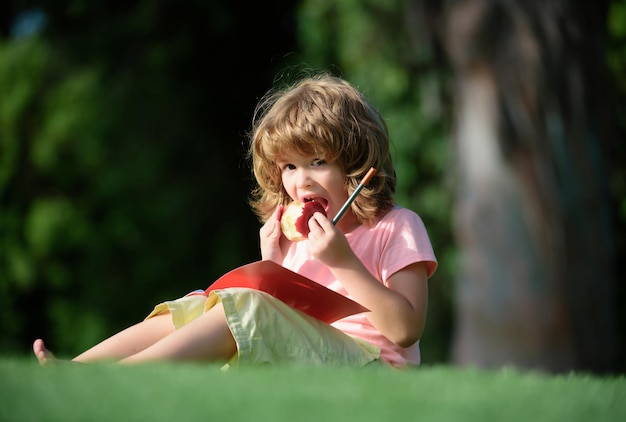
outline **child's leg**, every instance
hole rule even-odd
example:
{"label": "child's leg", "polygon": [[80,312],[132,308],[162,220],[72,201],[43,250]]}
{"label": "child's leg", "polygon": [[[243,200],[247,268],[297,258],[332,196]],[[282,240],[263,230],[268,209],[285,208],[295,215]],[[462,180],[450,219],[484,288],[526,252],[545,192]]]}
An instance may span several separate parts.
{"label": "child's leg", "polygon": [[[77,356],[72,360],[78,362],[90,362],[106,360],[116,361],[125,358],[142,350],[165,337],[173,332],[174,328],[169,314],[163,314],[138,323],[110,337]],[[45,346],[42,340],[38,339],[33,343],[33,350],[35,355],[42,364],[46,364],[56,360],[54,356]]]}
{"label": "child's leg", "polygon": [[174,329],[170,314],[162,314],[152,318],[142,321],[110,337],[79,355],[72,360],[78,362],[90,362],[106,360],[118,361],[141,351],[174,332]]}
{"label": "child's leg", "polygon": [[[222,304],[220,302],[204,314],[178,330],[174,330],[170,314],[159,315],[143,321],[120,332],[105,340],[74,358],[74,362],[90,362],[106,360],[118,360],[125,363],[129,363],[156,360],[228,360],[237,352],[236,343],[231,333],[227,323]],[[37,339],[33,345],[34,354],[43,365],[55,360],[54,356],[45,346],[42,340]]]}
{"label": "child's leg", "polygon": [[218,303],[206,313],[184,326],[146,348],[122,360],[123,363],[132,363],[157,360],[200,361],[224,361],[230,359],[237,351],[236,343],[229,329],[222,304]]}

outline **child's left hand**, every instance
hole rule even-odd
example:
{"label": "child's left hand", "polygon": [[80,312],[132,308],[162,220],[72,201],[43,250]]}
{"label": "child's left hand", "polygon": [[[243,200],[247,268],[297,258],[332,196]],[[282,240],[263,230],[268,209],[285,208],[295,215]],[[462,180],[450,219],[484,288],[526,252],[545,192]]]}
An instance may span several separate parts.
{"label": "child's left hand", "polygon": [[282,246],[283,239],[286,240],[282,235],[282,231],[280,225],[280,220],[284,207],[280,204],[271,216],[260,229],[259,234],[260,239],[261,259],[264,260],[271,260],[281,265],[284,258],[284,254]]}
{"label": "child's left hand", "polygon": [[310,254],[324,264],[329,267],[339,266],[339,264],[356,257],[353,252],[344,234],[322,213],[316,212],[308,222],[310,230],[307,241],[307,246]]}

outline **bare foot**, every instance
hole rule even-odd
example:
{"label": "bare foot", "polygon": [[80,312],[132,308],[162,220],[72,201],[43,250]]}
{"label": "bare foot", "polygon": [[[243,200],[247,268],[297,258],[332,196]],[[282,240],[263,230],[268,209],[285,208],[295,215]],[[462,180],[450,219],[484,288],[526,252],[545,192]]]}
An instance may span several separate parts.
{"label": "bare foot", "polygon": [[54,356],[45,346],[43,340],[38,339],[33,342],[33,351],[39,362],[43,366],[52,364],[57,361]]}

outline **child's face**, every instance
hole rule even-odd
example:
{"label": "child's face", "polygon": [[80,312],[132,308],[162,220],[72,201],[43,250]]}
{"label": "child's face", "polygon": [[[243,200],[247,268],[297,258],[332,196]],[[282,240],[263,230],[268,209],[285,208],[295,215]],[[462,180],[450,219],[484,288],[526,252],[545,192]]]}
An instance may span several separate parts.
{"label": "child's face", "polygon": [[[329,163],[315,156],[303,156],[295,154],[285,154],[278,162],[281,171],[283,187],[292,200],[304,201],[316,198],[324,207],[330,220],[337,214],[348,198],[344,175],[338,163]],[[347,212],[340,222],[350,220]]]}

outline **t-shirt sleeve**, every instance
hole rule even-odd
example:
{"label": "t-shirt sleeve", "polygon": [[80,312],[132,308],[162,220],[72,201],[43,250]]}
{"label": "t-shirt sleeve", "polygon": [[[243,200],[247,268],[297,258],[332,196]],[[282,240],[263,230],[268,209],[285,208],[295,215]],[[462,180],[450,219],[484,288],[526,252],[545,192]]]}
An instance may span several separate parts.
{"label": "t-shirt sleeve", "polygon": [[396,272],[414,263],[422,262],[426,263],[428,277],[432,276],[438,265],[436,257],[425,226],[421,218],[417,214],[410,210],[402,208],[398,208],[393,211],[387,223],[389,235],[386,240],[381,257],[381,273],[384,284]]}

